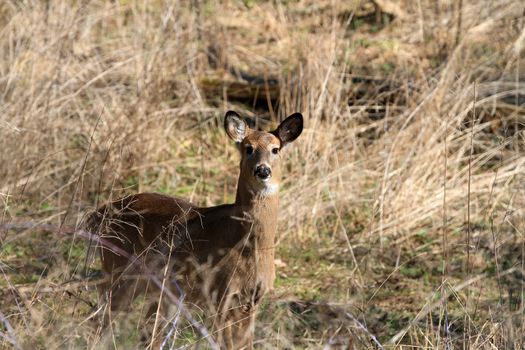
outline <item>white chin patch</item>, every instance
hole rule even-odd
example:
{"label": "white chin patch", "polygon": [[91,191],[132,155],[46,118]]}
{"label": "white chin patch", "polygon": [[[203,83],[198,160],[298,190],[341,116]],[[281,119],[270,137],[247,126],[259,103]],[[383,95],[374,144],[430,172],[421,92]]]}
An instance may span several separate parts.
{"label": "white chin patch", "polygon": [[261,187],[259,193],[263,196],[267,196],[272,195],[278,193],[279,188],[278,184],[276,184],[272,182],[268,180],[264,181],[260,181],[259,183]]}

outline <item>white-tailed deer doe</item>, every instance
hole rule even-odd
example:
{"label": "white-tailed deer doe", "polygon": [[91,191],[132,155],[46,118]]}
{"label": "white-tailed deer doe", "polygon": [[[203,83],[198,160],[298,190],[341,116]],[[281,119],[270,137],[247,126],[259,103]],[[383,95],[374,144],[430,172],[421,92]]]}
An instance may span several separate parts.
{"label": "white-tailed deer doe", "polygon": [[[206,208],[198,207],[186,200],[153,193],[144,193],[128,196],[101,207],[88,217],[88,227],[112,245],[140,258],[142,266],[161,273],[169,268],[168,288],[177,283],[177,295],[188,305],[196,305],[210,321],[209,325],[216,342],[223,348],[233,349],[252,348],[255,313],[263,295],[273,287],[275,274],[274,259],[274,248],[278,213],[281,149],[299,136],[303,128],[303,116],[297,112],[287,118],[272,132],[257,131],[250,128],[243,118],[231,110],[225,114],[224,128],[229,137],[235,141],[241,153],[240,172],[235,203]],[[130,264],[129,258],[104,247],[100,247],[102,266],[107,278],[101,289],[112,311],[125,309],[136,295],[146,292],[148,276],[135,264]]]}

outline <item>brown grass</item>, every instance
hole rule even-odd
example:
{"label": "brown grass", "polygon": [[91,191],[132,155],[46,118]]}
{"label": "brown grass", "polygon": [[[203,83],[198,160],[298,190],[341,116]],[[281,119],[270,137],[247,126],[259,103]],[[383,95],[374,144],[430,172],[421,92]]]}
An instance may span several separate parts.
{"label": "brown grass", "polygon": [[[264,128],[296,110],[304,113],[306,124],[303,136],[290,150],[282,189],[277,288],[259,315],[256,336],[260,348],[333,348],[351,342],[355,348],[373,348],[372,334],[384,348],[524,348],[525,250],[524,230],[525,112],[525,24],[523,3],[511,0],[446,2],[381,0],[375,3],[394,16],[377,12],[369,1],[169,1],[7,1],[0,5],[0,223],[33,223],[76,226],[86,211],[107,200],[138,191],[155,191],[181,195],[205,206],[232,200],[235,189],[238,155],[220,128],[225,110],[233,109],[255,118]],[[86,278],[84,271],[97,275],[97,261],[86,267],[84,241],[45,229],[1,229],[0,234],[0,346],[8,348],[99,348],[107,345],[122,348],[137,347],[140,304],[119,328],[102,334],[96,323],[96,277]],[[231,86],[247,84],[235,74],[241,72],[275,82],[270,93],[278,95],[278,102],[250,94],[241,100]],[[168,340],[176,346],[192,345],[200,335],[182,318]]]}

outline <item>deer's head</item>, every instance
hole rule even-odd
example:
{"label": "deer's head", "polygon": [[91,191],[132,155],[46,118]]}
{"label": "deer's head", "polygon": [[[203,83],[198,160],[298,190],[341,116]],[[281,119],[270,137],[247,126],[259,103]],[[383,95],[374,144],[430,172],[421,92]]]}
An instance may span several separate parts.
{"label": "deer's head", "polygon": [[280,180],[280,164],[282,157],[282,151],[285,146],[295,140],[301,134],[303,127],[303,116],[299,113],[295,113],[286,118],[274,131],[267,132],[250,129],[246,121],[235,112],[230,111],[226,113],[224,124],[225,130],[229,137],[236,142],[241,153],[240,175],[240,179],[239,183],[244,185],[246,189],[255,194],[270,195],[277,193]]}

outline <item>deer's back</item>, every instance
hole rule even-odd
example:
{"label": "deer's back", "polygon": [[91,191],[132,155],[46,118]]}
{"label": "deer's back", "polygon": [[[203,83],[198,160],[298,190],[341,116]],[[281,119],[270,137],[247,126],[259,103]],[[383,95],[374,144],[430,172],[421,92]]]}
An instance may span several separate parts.
{"label": "deer's back", "polygon": [[198,215],[194,204],[182,199],[154,193],[141,193],[124,197],[101,207],[89,216],[87,224],[93,232],[99,234],[104,241],[108,243],[108,247],[101,247],[102,268],[107,272],[112,272],[116,269],[125,267],[129,262],[128,257],[114,252],[112,246],[123,250],[132,255],[141,256],[150,248],[163,242],[168,243],[171,239],[168,229],[182,222],[187,222]]}

